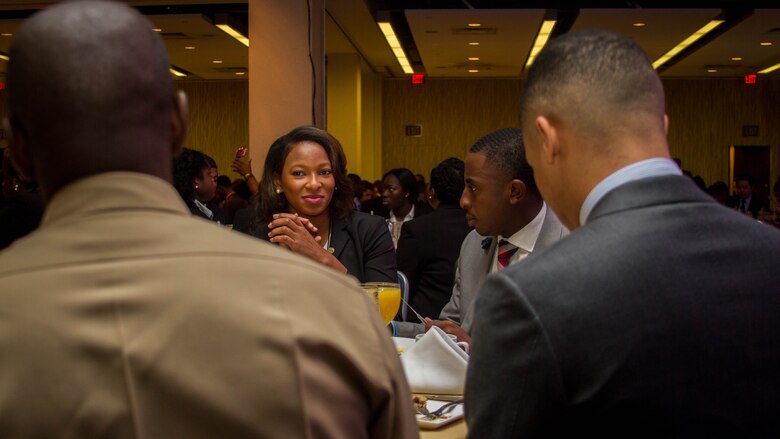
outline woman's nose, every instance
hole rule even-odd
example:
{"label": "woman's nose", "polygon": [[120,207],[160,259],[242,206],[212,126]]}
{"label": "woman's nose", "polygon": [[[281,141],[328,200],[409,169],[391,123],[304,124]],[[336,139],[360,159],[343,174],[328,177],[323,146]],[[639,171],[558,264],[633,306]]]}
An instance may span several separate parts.
{"label": "woman's nose", "polygon": [[308,180],[308,185],[312,188],[319,188],[322,184],[319,179],[320,178],[316,175],[312,175]]}

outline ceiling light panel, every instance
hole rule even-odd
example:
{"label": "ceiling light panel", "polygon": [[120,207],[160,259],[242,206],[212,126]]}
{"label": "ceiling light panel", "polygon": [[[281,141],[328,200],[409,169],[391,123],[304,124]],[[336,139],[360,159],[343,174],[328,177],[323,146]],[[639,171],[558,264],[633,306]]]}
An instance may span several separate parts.
{"label": "ceiling light panel", "polygon": [[[730,58],[732,54],[736,57],[742,58],[737,65],[727,70],[720,69],[719,75],[730,77],[740,78],[772,65],[780,61],[780,45],[764,47],[757,43],[767,40],[767,31],[778,27],[780,20],[780,9],[756,9],[752,14],[697,50],[668,68],[661,75],[665,77],[691,77],[702,76],[702,68],[708,65],[723,64],[726,57]],[[730,60],[725,63],[734,65]]]}
{"label": "ceiling light panel", "polygon": [[[480,58],[479,77],[519,77],[524,65],[525,57],[529,52],[538,28],[545,14],[545,9],[479,9],[469,10],[439,9],[435,10],[407,9],[405,15],[424,66],[429,77],[463,77],[469,75],[469,65],[474,62],[468,58]],[[495,31],[476,33],[461,32],[470,23],[479,23],[481,26],[474,29],[486,29]],[[488,60],[503,60],[492,66]]]}
{"label": "ceiling light panel", "polygon": [[[665,54],[670,49],[699,29],[721,13],[721,9],[658,9],[646,8],[624,9],[588,9],[582,8],[577,19],[572,27],[572,31],[595,28],[613,31],[627,36],[639,44],[653,61]],[[702,77],[702,64],[697,69],[697,75]],[[645,23],[644,27],[635,27],[633,23]],[[723,57],[721,53],[719,60]],[[725,53],[735,53],[731,51]]]}
{"label": "ceiling light panel", "polygon": [[[216,79],[235,80],[244,79],[234,75],[235,69],[245,69],[248,65],[248,48],[215,26],[209,19],[200,14],[173,14],[171,15],[151,15],[146,17],[153,23],[154,28],[163,29],[158,34],[163,40],[168,51],[171,64],[191,73],[187,79]],[[222,60],[221,64],[214,63],[213,60]],[[188,46],[196,49],[184,49]]]}
{"label": "ceiling light panel", "polygon": [[377,23],[380,29],[397,60],[402,69],[405,74],[412,74],[414,72],[397,36],[390,22],[386,21],[382,21]]}
{"label": "ceiling light panel", "polygon": [[524,69],[530,68],[536,57],[541,51],[547,43],[550,37],[556,23],[556,20],[544,20],[540,27],[530,52],[526,60]]}

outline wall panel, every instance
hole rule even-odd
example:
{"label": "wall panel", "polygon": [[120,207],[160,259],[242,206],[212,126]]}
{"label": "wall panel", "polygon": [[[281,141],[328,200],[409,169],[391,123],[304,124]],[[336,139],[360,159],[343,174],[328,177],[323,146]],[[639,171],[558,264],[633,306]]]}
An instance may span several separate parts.
{"label": "wall panel", "polygon": [[[189,104],[189,121],[187,147],[209,154],[217,162],[220,174],[228,175],[232,179],[240,177],[229,168],[234,156],[237,146],[246,146],[248,142],[248,80],[235,80],[233,81],[208,81],[176,82],[177,87],[187,93]],[[253,163],[253,170],[256,176],[262,172],[262,163]]]}
{"label": "wall panel", "polygon": [[[463,159],[473,142],[486,133],[499,128],[519,126],[518,107],[520,91],[520,81],[515,79],[427,79],[427,83],[421,86],[411,85],[408,79],[386,79],[383,84],[382,163],[384,171],[397,167],[407,167],[416,173],[422,173],[429,180],[430,170],[445,158],[452,156]],[[413,124],[422,125],[422,137],[406,137],[404,127]]]}
{"label": "wall panel", "polygon": [[[477,138],[494,129],[518,125],[518,109],[522,82],[518,79],[428,79],[424,86],[411,86],[407,80],[388,79],[384,80],[382,137],[383,141],[383,169],[404,166],[427,175],[432,167],[448,156],[464,157],[469,147]],[[667,97],[667,111],[670,117],[669,145],[672,156],[681,158],[684,167],[696,175],[701,175],[707,184],[728,179],[728,146],[733,144],[742,145],[770,145],[772,149],[771,175],[773,183],[780,173],[780,80],[759,79],[758,85],[746,85],[739,79],[674,79],[664,80]],[[404,126],[409,124],[422,124],[422,137],[407,137],[404,133]],[[742,125],[759,125],[759,137],[742,137]]]}

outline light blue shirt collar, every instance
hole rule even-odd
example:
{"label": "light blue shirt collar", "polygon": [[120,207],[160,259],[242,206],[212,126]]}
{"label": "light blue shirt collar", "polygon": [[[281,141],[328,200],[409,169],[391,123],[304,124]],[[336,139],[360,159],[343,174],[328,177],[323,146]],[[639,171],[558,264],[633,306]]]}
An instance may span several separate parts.
{"label": "light blue shirt collar", "polygon": [[607,193],[620,186],[629,182],[641,179],[652,177],[670,175],[682,175],[682,172],[675,162],[669,159],[663,158],[653,158],[631,164],[618,170],[607,177],[594,187],[583,203],[580,210],[580,226],[584,225],[591,212],[596,205]]}

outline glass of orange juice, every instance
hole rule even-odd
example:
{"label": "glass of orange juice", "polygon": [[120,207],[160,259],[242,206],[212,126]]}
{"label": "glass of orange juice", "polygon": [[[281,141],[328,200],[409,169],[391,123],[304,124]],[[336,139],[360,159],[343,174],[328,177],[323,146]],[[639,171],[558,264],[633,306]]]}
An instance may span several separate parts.
{"label": "glass of orange juice", "polygon": [[396,283],[374,282],[362,283],[361,286],[368,294],[370,294],[377,305],[380,313],[386,324],[389,324],[397,314],[401,300],[401,294],[400,285]]}

